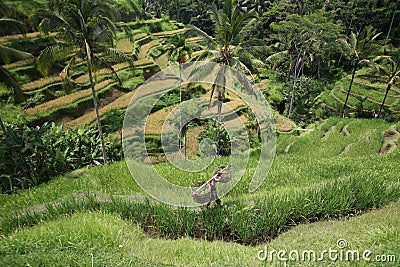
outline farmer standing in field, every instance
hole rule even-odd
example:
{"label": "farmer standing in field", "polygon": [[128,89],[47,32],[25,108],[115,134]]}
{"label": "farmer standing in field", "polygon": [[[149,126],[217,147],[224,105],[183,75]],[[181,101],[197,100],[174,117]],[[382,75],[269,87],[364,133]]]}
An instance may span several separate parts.
{"label": "farmer standing in field", "polygon": [[222,172],[220,171],[216,171],[215,176],[214,175],[208,183],[210,187],[211,195],[210,201],[207,204],[207,209],[213,200],[214,201],[221,207],[223,206],[222,202],[219,198],[217,194],[217,192],[215,184],[217,182],[221,179]]}

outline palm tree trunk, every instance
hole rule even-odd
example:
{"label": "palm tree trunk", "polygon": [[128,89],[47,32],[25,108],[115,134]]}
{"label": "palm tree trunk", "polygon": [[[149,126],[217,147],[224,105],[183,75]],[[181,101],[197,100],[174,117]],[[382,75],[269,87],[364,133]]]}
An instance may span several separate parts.
{"label": "palm tree trunk", "polygon": [[217,151],[217,155],[219,155],[220,148],[221,144],[221,137],[220,139],[221,131],[220,133],[222,123],[221,120],[222,107],[223,95],[222,93],[219,93],[218,99],[218,103],[217,108],[218,106],[217,117],[217,134],[216,139]]}
{"label": "palm tree trunk", "polygon": [[184,139],[184,157],[186,160],[187,156],[187,136],[188,124],[185,124],[185,128]]}
{"label": "palm tree trunk", "polygon": [[295,88],[297,84],[297,82],[301,75],[301,65],[299,68],[299,62],[302,62],[300,55],[301,51],[300,51],[294,63],[295,63],[294,66],[293,85],[291,95],[290,105],[289,107],[288,118],[290,118],[292,113],[294,101],[295,92]]}
{"label": "palm tree trunk", "polygon": [[90,50],[89,46],[87,42],[85,42],[86,53],[87,63],[89,78],[92,94],[96,116],[98,127],[99,134],[101,141],[101,145],[104,165],[107,164],[107,158],[105,148],[104,139],[101,124],[100,118],[98,110],[97,98],[94,84],[92,71],[91,62]]}
{"label": "palm tree trunk", "polygon": [[[394,20],[397,9],[397,4],[396,7],[394,11],[393,10],[393,14],[392,16],[390,25],[388,31],[386,39],[389,39],[390,35]],[[386,42],[387,42],[386,40],[385,44],[386,46]]]}
{"label": "palm tree trunk", "polygon": [[384,98],[382,102],[378,113],[378,117],[380,117],[382,111],[384,106],[384,104],[386,100],[386,99],[391,87],[391,85],[392,84],[388,83],[385,94]]}
{"label": "palm tree trunk", "polygon": [[289,107],[288,118],[292,117],[291,116],[292,111],[293,107],[294,97],[294,93],[296,84],[294,81],[291,94],[290,106]]}
{"label": "palm tree trunk", "polygon": [[[223,80],[218,80],[218,83],[221,83],[217,85],[216,86],[218,94],[218,98],[217,109],[218,107],[217,114],[217,134],[216,139],[217,151],[217,155],[219,155],[220,148],[221,142],[220,137],[220,133],[222,122],[221,118],[222,108],[225,92],[225,88],[226,80],[224,76],[224,75],[221,76],[217,76],[217,79],[221,78]],[[227,62],[223,60],[222,65],[222,73],[225,74],[225,67],[227,64]],[[220,73],[216,74],[220,75]],[[225,54],[225,53],[226,52],[222,53]]]}
{"label": "palm tree trunk", "polygon": [[181,110],[182,96],[182,65],[183,64],[179,63],[179,98],[180,96],[179,105],[179,117],[180,115],[179,122],[179,156],[181,160],[182,158],[182,114]]}
{"label": "palm tree trunk", "polygon": [[[222,82],[221,80],[222,86],[217,85],[218,91],[218,106],[217,104],[218,109],[217,114],[218,112],[217,121],[217,134],[216,139],[217,149],[217,153],[219,156],[219,150],[221,143],[220,137],[221,133],[221,127],[222,123],[221,116],[223,103],[225,92],[225,88],[226,80],[224,76],[222,76]],[[225,71],[225,67],[226,65],[224,62],[222,65],[223,73],[227,73]]]}
{"label": "palm tree trunk", "polygon": [[354,65],[352,73],[352,77],[350,83],[347,93],[343,108],[342,117],[343,118],[345,118],[345,112],[347,105],[348,100],[352,86],[352,84],[354,80],[356,70],[358,65],[358,61],[356,61]]}

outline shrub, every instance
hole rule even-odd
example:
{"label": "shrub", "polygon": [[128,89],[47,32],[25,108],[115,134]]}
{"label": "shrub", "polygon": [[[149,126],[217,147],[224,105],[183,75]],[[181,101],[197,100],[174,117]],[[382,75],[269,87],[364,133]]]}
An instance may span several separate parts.
{"label": "shrub", "polygon": [[[97,129],[86,127],[77,130],[73,129],[65,129],[61,126],[46,122],[42,126],[30,127],[23,125],[7,125],[3,127],[5,131],[0,137],[0,193],[13,193],[19,190],[32,187],[48,181],[60,174],[68,171],[90,165],[99,164],[102,160],[102,154]],[[106,150],[111,161],[121,159],[120,151],[121,146],[119,141],[112,140],[106,144]]]}
{"label": "shrub", "polygon": [[[213,119],[206,121],[205,130],[199,134],[199,140],[202,140],[206,138],[213,140],[216,146],[219,155],[224,156],[229,156],[231,152],[231,144],[229,136],[223,125],[220,126],[219,141],[217,145],[217,134],[218,124],[217,120]],[[213,152],[208,150],[215,146],[212,144],[209,144],[213,146],[206,149],[205,147],[200,147],[201,152],[204,154],[214,153]]]}

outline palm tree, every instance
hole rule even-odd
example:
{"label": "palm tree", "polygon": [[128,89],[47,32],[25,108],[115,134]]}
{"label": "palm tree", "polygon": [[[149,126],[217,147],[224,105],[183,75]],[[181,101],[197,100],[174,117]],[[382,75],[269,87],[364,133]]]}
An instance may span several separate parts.
{"label": "palm tree", "polygon": [[377,33],[372,27],[366,27],[362,32],[357,34],[351,33],[350,37],[338,39],[342,44],[344,49],[349,55],[353,63],[351,80],[349,86],[343,108],[342,114],[342,118],[345,118],[345,112],[347,105],[348,99],[350,94],[356,71],[359,67],[361,63],[369,63],[372,57],[376,56],[377,52],[382,48],[382,42],[378,38],[381,33]]}
{"label": "palm tree", "polygon": [[193,27],[203,38],[206,45],[204,52],[197,57],[198,60],[205,60],[215,62],[223,65],[216,77],[216,81],[220,81],[213,84],[211,93],[210,102],[215,92],[217,94],[218,104],[218,116],[217,143],[217,147],[219,147],[220,137],[222,103],[225,95],[225,87],[224,85],[226,81],[224,75],[225,71],[224,66],[228,66],[250,75],[255,72],[256,67],[262,66],[262,62],[254,58],[253,53],[256,47],[249,41],[245,41],[246,36],[255,21],[256,14],[252,11],[241,10],[240,6],[233,0],[226,0],[221,10],[213,3],[209,11],[214,27],[215,37],[213,38],[197,28]]}
{"label": "palm tree", "polygon": [[117,15],[109,0],[50,0],[48,3],[50,9],[39,11],[34,18],[40,30],[47,33],[51,31],[56,33],[56,44],[46,48],[41,52],[37,60],[38,69],[43,73],[47,73],[52,63],[58,60],[69,58],[64,70],[68,75],[71,68],[73,68],[78,58],[86,62],[96,115],[99,133],[101,140],[103,159],[105,165],[107,162],[104,141],[98,108],[96,93],[94,87],[93,73],[98,66],[105,66],[110,68],[115,73],[109,63],[111,61],[127,61],[133,64],[132,58],[113,48],[117,30],[113,22]]}
{"label": "palm tree", "polygon": [[[3,0],[0,0],[0,36],[18,32],[24,34],[26,33],[26,29],[24,24],[17,20],[8,17],[11,13],[10,8],[5,4]],[[11,61],[15,61],[29,59],[33,59],[33,56],[29,53],[18,50],[0,44],[0,60],[6,64],[10,63]],[[20,85],[13,75],[7,69],[0,65],[0,78],[1,82],[13,88],[15,93],[15,97],[17,101],[22,101],[25,97]]]}
{"label": "palm tree", "polygon": [[394,85],[396,81],[400,79],[400,51],[397,49],[393,49],[393,48],[389,51],[392,51],[394,55],[390,56],[381,56],[376,59],[374,63],[376,63],[374,65],[379,73],[383,75],[386,79],[386,83],[387,85],[384,98],[380,106],[379,112],[378,113],[378,117],[380,117],[387,97],[392,85]]}
{"label": "palm tree", "polygon": [[[167,50],[169,54],[169,60],[173,62],[178,62],[179,66],[179,80],[180,100],[180,104],[182,101],[182,64],[186,63],[192,55],[192,47],[188,43],[186,38],[182,35],[173,35],[169,40],[169,45],[167,46]],[[179,133],[179,149],[180,157],[182,157],[182,122],[180,118]],[[185,143],[185,158],[186,156],[186,141]],[[185,131],[186,133],[186,128]]]}

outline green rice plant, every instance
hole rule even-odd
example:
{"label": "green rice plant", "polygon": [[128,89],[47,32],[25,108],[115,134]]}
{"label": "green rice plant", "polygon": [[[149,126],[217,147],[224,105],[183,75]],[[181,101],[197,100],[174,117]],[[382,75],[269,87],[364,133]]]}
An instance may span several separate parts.
{"label": "green rice plant", "polygon": [[161,22],[161,28],[162,32],[174,31],[174,30],[178,29],[178,26],[174,23],[169,20],[169,18],[165,19]]}
{"label": "green rice plant", "polygon": [[138,60],[146,58],[149,51],[152,48],[160,45],[161,43],[160,39],[155,39],[145,44],[141,45],[138,56]]}
{"label": "green rice plant", "polygon": [[[61,123],[66,123],[75,118],[81,116],[87,112],[92,107],[93,103],[93,99],[90,97],[85,97],[79,99],[71,104],[60,106],[41,113],[36,114],[33,116],[27,117],[27,123],[30,125],[35,125],[43,123],[49,121]],[[115,84],[110,84],[110,85],[97,92],[97,96],[99,99],[103,99],[111,95],[113,90],[115,90]]]}
{"label": "green rice plant", "polygon": [[332,95],[330,91],[324,91],[320,96],[321,102],[329,108],[336,111],[340,112],[341,107],[341,103],[335,98]]}
{"label": "green rice plant", "polygon": [[147,57],[152,58],[158,58],[161,54],[162,56],[163,50],[164,50],[162,46],[160,45],[161,46],[157,46],[150,49],[147,55]]}
{"label": "green rice plant", "polygon": [[[126,62],[122,63],[120,63],[112,66],[113,70],[116,72],[129,68],[130,64]],[[105,68],[98,70],[93,74],[98,77],[100,76],[109,75],[113,74],[112,70],[108,68]],[[77,83],[84,84],[89,83],[89,77],[87,73],[76,78],[75,80]]]}
{"label": "green rice plant", "polygon": [[16,41],[16,40],[31,39],[36,39],[36,38],[44,36],[45,35],[39,32],[30,32],[32,33],[27,33],[24,35],[20,34],[16,34],[5,36],[1,36],[0,39],[0,43]]}
{"label": "green rice plant", "polygon": [[176,211],[176,219],[177,219],[175,223],[179,225],[180,227],[180,232],[178,236],[193,236],[195,233],[197,220],[196,213],[194,210],[186,208],[179,207]]}
{"label": "green rice plant", "polygon": [[[26,109],[25,112],[29,115],[35,115],[39,113],[47,112],[47,111],[61,106],[65,106],[72,103],[76,102],[79,99],[87,97],[91,95],[91,89],[85,89],[87,90],[82,90],[62,97],[49,101],[35,107]],[[109,79],[96,84],[95,87],[95,91],[99,91],[103,89],[111,84],[113,84],[113,80]]]}
{"label": "green rice plant", "polygon": [[[182,236],[189,236],[211,240],[222,239],[247,244],[254,244],[274,238],[283,230],[301,222],[340,217],[357,212],[363,212],[369,209],[380,207],[400,197],[400,184],[392,184],[390,188],[382,179],[377,178],[365,183],[365,177],[338,180],[293,192],[283,193],[257,199],[254,203],[249,206],[240,200],[235,201],[234,205],[224,208],[214,207],[197,211],[186,209],[178,210],[164,204],[159,204],[148,201],[127,202],[129,201],[114,200],[107,202],[100,201],[94,196],[87,195],[83,200],[69,199],[60,203],[54,208],[44,211],[41,215],[28,213],[18,216],[18,222],[9,217],[4,223],[2,228],[11,231],[13,227],[20,225],[34,225],[44,218],[59,216],[87,210],[102,210],[114,213],[119,213],[122,218],[128,219],[140,224],[149,233],[153,235],[174,238]],[[190,217],[193,217],[184,228],[179,222]],[[383,184],[378,190],[374,191],[376,184]],[[10,220],[14,220],[13,226],[11,226]]]}
{"label": "green rice plant", "polygon": [[174,239],[182,235],[181,229],[181,225],[177,221],[176,214],[176,210],[171,210],[171,207],[167,205],[162,203],[163,204],[153,204],[153,225],[155,225],[156,232],[161,236]]}
{"label": "green rice plant", "polygon": [[148,26],[152,24],[158,24],[162,22],[162,19],[161,19],[155,18],[157,19],[141,20],[137,19],[136,21],[133,21],[122,24],[124,25],[119,25],[120,29],[122,27],[127,27],[130,29],[139,29],[145,26]]}
{"label": "green rice plant", "polygon": [[44,35],[40,37],[34,38],[24,38],[16,40],[14,40],[10,42],[5,42],[1,45],[12,47],[11,48],[22,51],[30,53],[33,55],[38,55],[40,51],[46,47],[51,45],[55,43],[55,42],[54,38],[55,34],[50,34],[48,35]]}
{"label": "green rice plant", "polygon": [[59,97],[67,95],[71,91],[69,90],[63,90],[64,82],[61,82],[57,83],[51,84],[43,88],[34,91],[28,92],[26,93],[27,97],[33,101],[35,102],[31,104],[30,104],[28,99],[28,104],[23,108],[29,108],[33,105],[32,104],[36,105],[36,106],[52,100]]}
{"label": "green rice plant", "polygon": [[[164,26],[164,29],[160,32],[152,33],[152,36],[161,37],[167,37],[185,32],[187,29],[184,28],[180,29],[176,29],[177,27],[171,24],[167,24],[164,22],[162,22],[161,25],[162,29]],[[171,25],[173,26],[170,26]]]}
{"label": "green rice plant", "polygon": [[[359,105],[362,100],[363,102],[363,109],[366,110],[378,110],[379,106],[378,104],[370,103],[372,102],[368,101],[368,98],[364,100],[362,99],[357,98],[353,95],[350,95],[348,99],[348,106],[350,109],[357,110]],[[338,91],[337,93],[337,87],[334,87],[331,92],[331,95],[335,98],[341,103],[345,101],[346,95],[344,92],[339,93]]]}
{"label": "green rice plant", "polygon": [[33,65],[26,65],[28,66],[23,66],[15,68],[11,70],[10,71],[20,84],[25,84],[37,79],[41,77],[43,77]]}
{"label": "green rice plant", "polygon": [[22,89],[27,92],[31,91],[47,86],[51,84],[62,82],[62,77],[58,76],[50,76],[52,77],[48,77],[42,78],[38,80],[27,83],[23,85],[22,84]]}
{"label": "green rice plant", "polygon": [[3,65],[4,68],[8,70],[11,70],[16,68],[25,67],[30,65],[34,63],[34,59],[25,59],[27,60],[22,60],[14,62],[9,64]]}
{"label": "green rice plant", "polygon": [[[14,123],[24,123],[27,121],[27,117],[25,113],[22,111],[20,106],[18,105],[13,104],[12,105],[12,101],[7,101],[12,99],[8,98],[6,102],[0,101],[0,116],[3,121],[3,122]],[[7,103],[7,102],[11,102],[11,103]]]}
{"label": "green rice plant", "polygon": [[[121,96],[114,101],[99,109],[99,116],[103,116],[108,112],[114,109],[123,109],[127,108],[135,92],[133,91],[132,91]],[[96,119],[95,114],[91,113],[87,113],[73,120],[67,122],[66,125],[73,127],[78,127],[82,125],[88,125]]]}
{"label": "green rice plant", "polygon": [[379,92],[384,93],[386,86],[384,82],[373,82],[369,79],[368,78],[370,77],[365,77],[356,76],[353,82],[353,83],[362,89],[368,90],[366,91],[373,90]]}
{"label": "green rice plant", "polygon": [[[384,93],[381,93],[373,90],[369,90],[361,89],[357,86],[355,86],[352,89],[353,92],[352,95],[360,97],[368,97],[368,101],[370,101],[376,104],[380,104],[381,103],[383,98],[384,98]],[[386,100],[385,103],[386,106],[391,106],[398,103],[400,100],[400,95],[388,95]]]}

